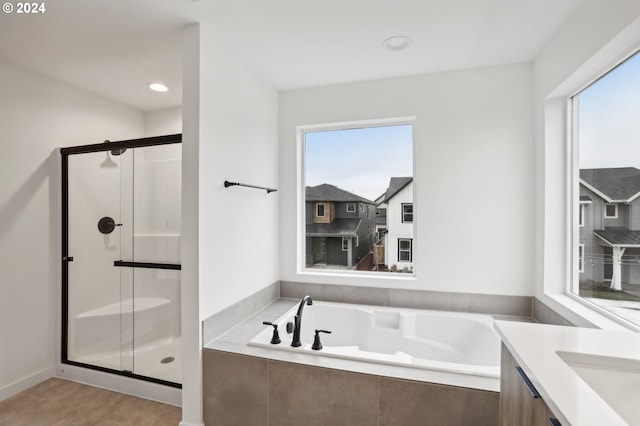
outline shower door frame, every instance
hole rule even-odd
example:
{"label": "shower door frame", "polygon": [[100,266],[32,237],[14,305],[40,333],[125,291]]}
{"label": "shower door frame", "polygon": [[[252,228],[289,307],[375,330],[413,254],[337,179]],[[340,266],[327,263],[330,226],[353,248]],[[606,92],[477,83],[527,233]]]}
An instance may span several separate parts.
{"label": "shower door frame", "polygon": [[[152,377],[140,375],[133,372],[115,369],[74,361],[68,359],[68,330],[69,322],[68,318],[69,302],[69,264],[73,259],[69,252],[69,208],[68,203],[69,199],[68,158],[71,155],[118,150],[128,148],[137,148],[182,143],[182,134],[167,135],[119,141],[84,145],[60,148],[61,160],[61,204],[62,208],[61,231],[62,254],[61,259],[62,281],[61,346],[61,363],[156,383],[182,389],[182,384]],[[169,263],[136,262],[117,260],[113,262],[115,267],[125,267],[181,270],[181,264]]]}

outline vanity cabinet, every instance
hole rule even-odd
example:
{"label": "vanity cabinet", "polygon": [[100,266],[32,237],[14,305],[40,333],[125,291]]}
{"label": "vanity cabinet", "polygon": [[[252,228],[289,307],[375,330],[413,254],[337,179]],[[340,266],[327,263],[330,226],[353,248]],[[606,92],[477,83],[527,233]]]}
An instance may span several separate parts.
{"label": "vanity cabinet", "polygon": [[561,424],[556,420],[554,415],[541,397],[537,395],[537,391],[524,372],[519,367],[514,358],[504,344],[502,344],[501,357],[500,415],[500,426],[557,426]]}

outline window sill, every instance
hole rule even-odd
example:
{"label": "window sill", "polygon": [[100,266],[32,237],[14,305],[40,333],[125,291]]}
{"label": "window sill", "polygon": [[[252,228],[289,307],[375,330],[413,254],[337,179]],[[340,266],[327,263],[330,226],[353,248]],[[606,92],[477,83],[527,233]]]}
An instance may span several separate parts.
{"label": "window sill", "polygon": [[630,324],[619,318],[615,317],[602,308],[579,297],[569,294],[555,294],[545,293],[546,297],[544,301],[548,305],[577,326],[584,327],[593,327],[608,330],[613,330],[640,331],[640,327]]}
{"label": "window sill", "polygon": [[310,269],[303,269],[297,274],[304,276],[332,277],[345,278],[358,278],[392,280],[416,281],[416,275],[411,273],[387,272],[363,271],[334,270]]}

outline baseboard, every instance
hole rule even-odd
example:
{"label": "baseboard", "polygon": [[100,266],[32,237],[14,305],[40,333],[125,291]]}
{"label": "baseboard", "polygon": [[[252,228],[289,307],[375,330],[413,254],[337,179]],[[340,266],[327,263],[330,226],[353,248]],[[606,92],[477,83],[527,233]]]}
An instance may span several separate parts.
{"label": "baseboard", "polygon": [[62,364],[59,368],[57,377],[121,393],[176,406],[181,406],[182,396],[182,390],[180,389],[145,381],[137,379],[70,365]]}
{"label": "baseboard", "polygon": [[7,399],[19,393],[45,381],[54,376],[54,367],[46,368],[36,373],[0,388],[0,401]]}

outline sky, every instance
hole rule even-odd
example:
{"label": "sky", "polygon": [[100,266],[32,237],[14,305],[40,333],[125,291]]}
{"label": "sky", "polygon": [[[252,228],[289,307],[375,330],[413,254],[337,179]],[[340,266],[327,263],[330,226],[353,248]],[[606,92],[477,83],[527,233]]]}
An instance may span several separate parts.
{"label": "sky", "polygon": [[314,186],[325,183],[334,185],[340,188],[373,201],[386,191],[391,177],[402,177],[413,176],[413,125],[394,125],[390,126],[340,130],[306,132],[305,141],[305,186]]}
{"label": "sky", "polygon": [[587,88],[578,95],[579,103],[579,146],[580,168],[636,167],[640,169],[640,52],[636,54]]}

